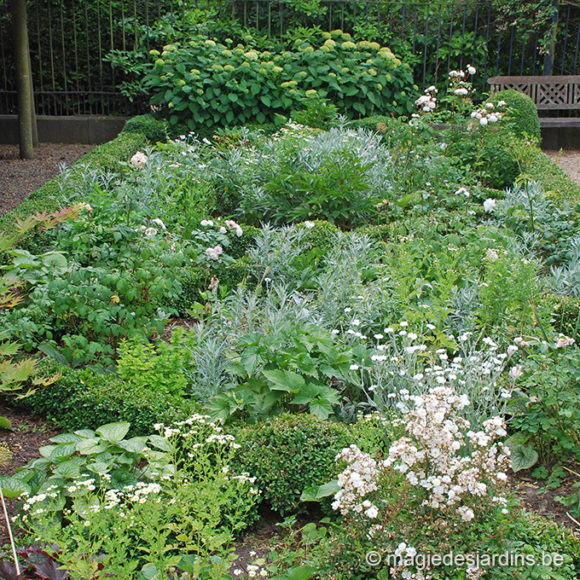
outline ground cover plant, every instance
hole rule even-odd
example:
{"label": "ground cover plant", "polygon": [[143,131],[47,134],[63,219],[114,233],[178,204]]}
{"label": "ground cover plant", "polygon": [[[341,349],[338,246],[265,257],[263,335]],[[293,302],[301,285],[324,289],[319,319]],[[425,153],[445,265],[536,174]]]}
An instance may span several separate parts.
{"label": "ground cover plant", "polygon": [[[431,87],[415,100],[416,113],[406,118],[381,117],[356,121],[337,116],[328,102],[323,127],[290,122],[273,131],[254,126],[225,128],[206,138],[190,132],[163,139],[167,126],[148,119],[132,122],[131,134],[160,139],[103,170],[72,171],[61,178],[55,204],[76,209],[61,213],[52,228],[6,249],[1,280],[10,293],[10,307],[0,310],[5,345],[18,341],[27,358],[43,356],[34,371],[56,381],[29,394],[23,403],[60,424],[65,431],[40,450],[41,457],[0,482],[6,495],[21,497],[22,509],[15,521],[28,574],[37,566],[63,566],[62,577],[219,578],[270,576],[281,578],[574,578],[580,569],[578,537],[523,510],[508,484],[516,471],[529,470],[551,484],[579,462],[578,365],[578,188],[537,171],[540,153],[534,136],[513,131],[521,111],[501,99],[473,105],[470,80],[477,72],[470,67],[452,73],[446,95]],[[236,541],[260,516],[258,505],[286,517],[287,536],[248,561],[236,562]],[[435,564],[432,557],[453,550],[465,556],[462,563]],[[574,520],[575,496],[561,497]],[[498,560],[507,551],[521,559]],[[474,553],[496,557],[471,561]],[[15,575],[7,556],[1,565]],[[302,123],[316,116],[303,110]],[[18,360],[12,351],[7,369]]]}

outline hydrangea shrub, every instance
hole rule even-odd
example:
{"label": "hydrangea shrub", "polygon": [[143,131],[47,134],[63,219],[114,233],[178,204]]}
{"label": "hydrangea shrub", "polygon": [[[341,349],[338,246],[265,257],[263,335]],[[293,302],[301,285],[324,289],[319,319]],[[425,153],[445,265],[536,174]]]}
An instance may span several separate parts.
{"label": "hydrangea shrub", "polygon": [[322,34],[319,43],[297,38],[289,50],[277,51],[262,51],[226,40],[225,45],[199,36],[185,43],[165,45],[162,52],[150,51],[155,61],[147,76],[147,82],[153,93],[152,104],[160,107],[168,114],[170,125],[187,125],[190,129],[209,128],[226,124],[264,123],[273,121],[277,114],[288,114],[313,98],[329,99],[335,104],[339,112],[351,116],[365,116],[373,114],[405,113],[411,111],[413,91],[411,69],[400,61],[387,47],[382,47],[376,42],[354,42],[350,35],[339,30]]}

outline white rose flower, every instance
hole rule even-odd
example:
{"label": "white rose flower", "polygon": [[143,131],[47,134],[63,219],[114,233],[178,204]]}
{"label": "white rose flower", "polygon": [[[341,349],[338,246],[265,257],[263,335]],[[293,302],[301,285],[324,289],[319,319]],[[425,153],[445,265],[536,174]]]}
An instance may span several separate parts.
{"label": "white rose flower", "polygon": [[496,200],[491,198],[489,198],[484,201],[483,205],[485,212],[489,213],[493,212],[497,204]]}

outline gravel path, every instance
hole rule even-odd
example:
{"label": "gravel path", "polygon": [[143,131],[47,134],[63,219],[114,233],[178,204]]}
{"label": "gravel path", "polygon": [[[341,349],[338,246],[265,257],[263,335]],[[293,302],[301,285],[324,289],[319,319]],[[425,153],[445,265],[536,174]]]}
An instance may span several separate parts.
{"label": "gravel path", "polygon": [[561,167],[576,183],[580,184],[580,150],[568,150],[560,152],[550,151],[545,151],[545,153]]}
{"label": "gravel path", "polygon": [[23,160],[18,157],[18,145],[0,145],[0,216],[10,211],[19,205],[27,196],[60,173],[60,167],[64,162],[68,167],[96,146],[94,145],[64,144],[41,143],[35,150],[35,157],[30,160]]}

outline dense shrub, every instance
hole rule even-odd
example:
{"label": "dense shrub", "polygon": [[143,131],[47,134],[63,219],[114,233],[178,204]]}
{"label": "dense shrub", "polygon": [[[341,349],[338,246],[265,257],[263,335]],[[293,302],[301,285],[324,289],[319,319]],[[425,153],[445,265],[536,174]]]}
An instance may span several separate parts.
{"label": "dense shrub", "polygon": [[306,233],[302,241],[307,251],[315,251],[318,258],[323,258],[333,247],[335,243],[339,228],[330,222],[322,220],[317,220],[297,225],[298,229],[305,229]]}
{"label": "dense shrub", "polygon": [[334,104],[327,100],[319,97],[315,97],[306,100],[304,108],[292,113],[292,120],[296,123],[315,128],[327,130],[331,127],[337,125],[337,108]]}
{"label": "dense shrub", "polygon": [[154,344],[144,342],[137,340],[123,340],[120,346],[117,364],[117,372],[119,377],[137,390],[143,390],[157,392],[165,396],[181,397],[188,381],[182,371],[189,352],[181,346],[184,332],[183,328],[175,328],[168,342],[161,340]]}
{"label": "dense shrub", "polygon": [[365,115],[376,113],[409,112],[412,107],[412,79],[409,67],[401,63],[389,49],[373,42],[353,42],[351,36],[340,31],[322,34],[320,41],[296,39],[291,49],[277,53],[267,50],[261,52],[244,45],[233,46],[233,42],[223,44],[198,36],[186,43],[166,45],[162,53],[152,51],[155,61],[146,78],[153,93],[152,104],[164,106],[171,125],[185,123],[191,129],[229,124],[235,121],[240,123],[273,121],[276,115],[299,109],[305,100],[316,97],[330,100],[342,114]]}
{"label": "dense shrub", "polygon": [[100,374],[91,368],[79,369],[71,369],[57,364],[46,359],[40,367],[43,372],[52,374],[56,372],[62,373],[62,377],[52,385],[35,393],[30,397],[24,400],[24,404],[32,411],[53,420],[67,431],[88,428],[95,429],[104,424],[119,421],[127,421],[131,423],[130,436],[147,435],[154,431],[153,426],[157,423],[166,423],[185,418],[196,410],[195,405],[190,401],[173,397],[157,391],[135,386],[111,374]]}
{"label": "dense shrub", "polygon": [[531,98],[527,95],[513,89],[500,91],[492,96],[488,101],[496,105],[499,101],[504,101],[509,110],[514,132],[517,136],[522,137],[526,135],[533,137],[539,140],[541,135],[537,108]]}
{"label": "dense shrub", "polygon": [[255,243],[255,237],[261,232],[260,228],[243,224],[243,232],[241,236],[232,237],[230,241],[230,245],[228,248],[228,254],[232,256],[235,260],[246,255],[250,247],[252,247]]}
{"label": "dense shrub", "polygon": [[336,475],[335,456],[352,442],[348,429],[345,425],[322,420],[312,415],[294,415],[284,414],[254,426],[240,427],[237,439],[246,451],[239,458],[241,468],[257,477],[257,485],[262,491],[265,501],[269,503],[274,510],[284,514],[298,509],[300,497],[305,488],[325,484]]}
{"label": "dense shrub", "polygon": [[444,138],[448,146],[445,151],[446,156],[451,158],[451,162],[461,168],[468,168],[476,174],[482,184],[487,187],[497,189],[503,189],[512,185],[518,176],[521,170],[514,148],[515,137],[506,124],[496,123],[484,127],[480,127],[475,131],[468,126],[464,128],[450,128],[444,132]]}
{"label": "dense shrub", "polygon": [[166,120],[156,118],[150,114],[137,116],[127,121],[121,133],[135,133],[143,135],[150,141],[154,143],[161,141],[165,141],[168,137],[168,129]]}
{"label": "dense shrub", "polygon": [[381,144],[379,137],[364,129],[353,130],[343,127],[333,127],[327,132],[315,132],[300,126],[291,126],[282,132],[278,138],[265,143],[258,155],[252,150],[245,165],[239,164],[236,178],[243,193],[240,208],[246,220],[262,221],[269,220],[275,223],[300,222],[313,219],[326,220],[340,227],[350,228],[370,221],[377,212],[376,205],[390,187],[388,168],[391,162],[390,152]]}

